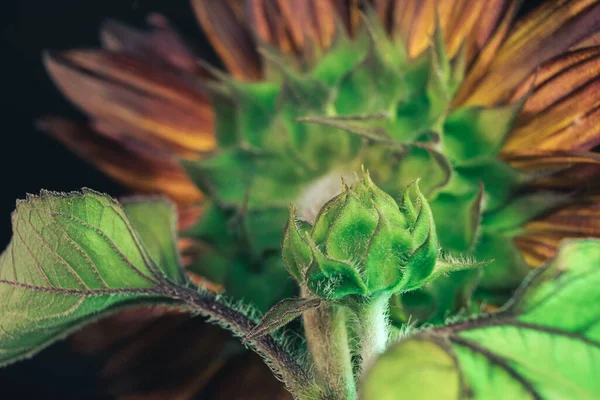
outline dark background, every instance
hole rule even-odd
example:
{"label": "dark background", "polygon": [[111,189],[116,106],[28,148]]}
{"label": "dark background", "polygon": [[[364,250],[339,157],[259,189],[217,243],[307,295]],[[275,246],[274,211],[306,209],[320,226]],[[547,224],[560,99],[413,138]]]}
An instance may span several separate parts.
{"label": "dark background", "polygon": [[[11,235],[10,214],[14,208],[15,199],[24,198],[26,193],[38,193],[42,188],[60,191],[76,190],[85,186],[117,196],[127,193],[125,189],[113,182],[69,152],[58,143],[33,128],[33,121],[39,116],[50,113],[76,118],[82,117],[60,94],[51,83],[41,63],[41,52],[46,49],[90,48],[99,46],[98,31],[103,19],[114,18],[142,28],[146,14],[156,11],[168,17],[171,21],[204,58],[214,61],[214,56],[199,28],[187,0],[3,0],[0,14],[0,60],[0,172],[0,249],[9,242]],[[72,354],[65,343],[58,343],[34,358],[0,370],[0,397],[7,400],[37,398],[84,399],[101,399],[95,379],[98,369],[95,360]],[[542,1],[526,0],[523,13]]]}

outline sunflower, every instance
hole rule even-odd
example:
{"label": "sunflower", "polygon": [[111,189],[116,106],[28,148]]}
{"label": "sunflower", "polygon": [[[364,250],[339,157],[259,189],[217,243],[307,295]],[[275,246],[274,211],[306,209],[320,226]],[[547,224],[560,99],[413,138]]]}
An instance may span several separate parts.
{"label": "sunflower", "polygon": [[[279,242],[290,201],[298,207],[302,218],[310,220],[322,204],[341,190],[340,175],[350,182],[361,165],[369,168],[376,183],[392,194],[419,177],[436,219],[441,245],[455,256],[471,256],[491,263],[481,273],[464,272],[394,301],[391,317],[400,324],[411,318],[435,323],[461,310],[475,312],[481,305],[468,303],[473,291],[480,302],[499,305],[528,271],[552,257],[563,238],[600,236],[599,201],[597,183],[600,158],[593,150],[600,142],[600,45],[600,2],[591,0],[550,0],[516,21],[520,0],[374,0],[370,2],[322,0],[192,0],[193,11],[229,73],[203,63],[162,16],[150,16],[151,30],[142,32],[110,20],[102,29],[103,49],[45,54],[47,69],[62,92],[89,116],[86,122],[78,123],[45,116],[38,125],[106,173],[137,192],[166,194],[180,206],[183,250],[191,273],[223,286],[231,296],[250,299],[262,310],[292,290],[281,261]],[[178,392],[185,399],[230,367],[221,361],[210,363]],[[190,358],[206,363],[206,345]],[[182,316],[162,316],[179,322],[166,325],[190,324]],[[200,323],[194,323],[189,332],[210,330]],[[163,327],[150,312],[145,323]]]}

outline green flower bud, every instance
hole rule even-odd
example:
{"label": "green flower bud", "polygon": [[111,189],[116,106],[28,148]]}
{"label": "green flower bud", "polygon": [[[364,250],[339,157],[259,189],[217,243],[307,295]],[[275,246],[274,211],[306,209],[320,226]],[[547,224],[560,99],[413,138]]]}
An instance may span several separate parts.
{"label": "green flower bud", "polygon": [[410,197],[411,187],[407,188],[400,204],[374,184],[368,174],[364,173],[363,178],[355,187],[350,188],[344,184],[342,193],[332,199],[322,208],[313,225],[298,220],[292,207],[282,243],[284,261],[291,275],[314,294],[322,298],[334,300],[350,295],[358,295],[370,297],[415,289],[430,281],[439,257],[438,241],[432,214],[426,199],[419,190],[418,185],[414,183],[415,201]]}

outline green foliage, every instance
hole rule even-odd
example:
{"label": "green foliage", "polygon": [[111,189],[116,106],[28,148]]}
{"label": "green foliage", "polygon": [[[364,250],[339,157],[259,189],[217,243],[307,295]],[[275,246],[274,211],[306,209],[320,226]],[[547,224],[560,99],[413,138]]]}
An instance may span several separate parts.
{"label": "green foliage", "polygon": [[500,312],[423,331],[403,339],[388,349],[368,372],[363,381],[362,392],[365,399],[392,399],[400,393],[412,399],[485,399],[501,397],[515,399],[541,399],[562,398],[595,399],[600,397],[600,384],[596,378],[600,360],[600,268],[600,241],[589,239],[565,242],[556,259],[530,276],[523,284],[514,297]]}
{"label": "green foliage", "polygon": [[[440,277],[443,282],[419,288],[423,298],[430,298],[436,310],[429,315],[433,323],[468,306],[468,302],[449,300],[469,297],[476,283],[482,296],[502,290],[511,291],[524,277],[528,268],[517,250],[509,245],[522,224],[557,204],[535,198],[532,207],[519,206],[529,202],[519,194],[528,177],[498,159],[498,154],[524,101],[494,108],[469,107],[453,108],[451,102],[464,77],[465,67],[464,50],[450,60],[444,46],[440,26],[434,32],[430,48],[414,60],[409,58],[403,41],[390,38],[374,12],[367,10],[362,28],[352,39],[339,28],[333,46],[308,63],[291,62],[290,58],[267,46],[260,51],[269,70],[266,82],[238,82],[220,73],[215,73],[216,80],[207,85],[216,111],[216,132],[219,146],[213,153],[200,160],[182,162],[192,179],[226,215],[225,226],[238,234],[230,235],[228,249],[212,249],[217,257],[229,264],[233,258],[238,267],[269,281],[281,278],[276,272],[257,271],[256,265],[262,265],[272,254],[281,254],[280,241],[290,202],[296,207],[300,216],[316,204],[317,208],[340,191],[324,199],[318,199],[322,181],[334,176],[352,176],[363,165],[371,171],[373,181],[386,192],[396,195],[417,178],[435,219],[439,244],[453,257],[469,255],[491,264],[480,274],[462,274],[464,279]],[[263,311],[282,298],[276,296],[266,299],[257,291],[245,290],[244,286],[231,286],[233,269],[226,267],[219,278],[233,296],[260,304]],[[213,225],[201,239],[210,247],[223,229]],[[198,262],[198,273],[213,276],[212,268],[206,262]],[[353,276],[343,273],[338,279],[355,280]],[[399,308],[400,314],[410,315],[412,310]],[[307,200],[307,193],[316,198]]]}
{"label": "green foliage", "polygon": [[336,300],[351,294],[373,298],[385,293],[398,293],[416,289],[450,271],[472,267],[467,263],[458,264],[440,259],[435,224],[427,201],[419,189],[418,184],[414,185],[416,201],[410,196],[411,187],[406,188],[401,205],[376,186],[367,173],[363,173],[363,179],[350,189],[344,182],[342,193],[330,200],[319,212],[312,227],[306,222],[300,223],[292,210],[285,229],[282,243],[283,257],[289,272],[301,285],[305,285],[315,295],[325,299]]}
{"label": "green foliage", "polygon": [[180,267],[176,239],[174,206],[165,200],[156,198],[128,200],[123,207],[107,196],[85,189],[81,191],[68,194],[44,192],[39,197],[31,196],[26,201],[19,201],[13,216],[13,238],[0,258],[0,365],[8,364],[30,356],[85,324],[129,306],[142,305],[172,306],[202,315],[241,336],[246,337],[249,345],[263,356],[273,371],[284,380],[291,390],[307,394],[314,390],[310,374],[273,338],[262,333],[258,336],[256,323],[236,307],[193,287]]}
{"label": "green foliage", "polygon": [[[0,258],[0,349],[0,364],[5,364],[31,355],[85,323],[107,313],[115,312],[118,307],[142,303],[172,303],[160,289],[169,281],[183,283],[185,279],[179,269],[177,250],[174,246],[175,228],[171,205],[162,201],[136,202],[129,203],[124,211],[114,200],[84,188],[83,193],[74,193],[67,195],[43,192],[40,197],[32,197],[17,203],[17,209],[13,215],[13,239]],[[128,219],[127,212],[131,212],[132,220]]]}

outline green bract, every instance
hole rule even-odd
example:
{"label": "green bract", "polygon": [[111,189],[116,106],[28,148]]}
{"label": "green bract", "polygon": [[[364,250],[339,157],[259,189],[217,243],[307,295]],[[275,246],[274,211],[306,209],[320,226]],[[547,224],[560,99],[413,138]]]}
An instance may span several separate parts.
{"label": "green bract", "polygon": [[[208,195],[211,203],[199,224],[189,235],[203,242],[209,250],[201,254],[194,271],[223,284],[232,296],[244,298],[257,304],[263,309],[292,293],[293,287],[284,284],[283,266],[279,257],[279,240],[288,215],[287,207],[292,202],[304,219],[340,190],[323,197],[342,176],[352,176],[363,165],[371,171],[373,181],[387,193],[398,193],[417,178],[436,221],[439,244],[451,255],[467,254],[491,264],[483,272],[469,271],[438,280],[410,299],[399,301],[397,320],[425,308],[432,308],[426,317],[440,320],[468,304],[472,291],[482,274],[479,290],[505,294],[515,288],[529,269],[513,241],[523,224],[563,200],[543,194],[532,199],[518,190],[530,179],[497,158],[522,101],[496,108],[469,107],[453,108],[451,102],[463,78],[465,65],[462,51],[453,59],[448,59],[439,28],[434,34],[430,49],[414,60],[410,58],[401,41],[391,40],[375,17],[366,15],[363,30],[351,39],[340,29],[332,46],[308,65],[286,57],[269,48],[261,49],[268,74],[262,82],[239,82],[214,70],[214,80],[206,83],[216,114],[217,150],[200,160],[182,162],[196,184]],[[279,294],[264,291],[262,285],[245,282],[278,282]],[[399,278],[378,276],[378,283],[367,283],[378,290]],[[214,269],[216,259],[221,267]],[[424,305],[418,299],[429,299]]]}
{"label": "green bract", "polygon": [[416,201],[411,199],[409,187],[405,192],[400,204],[374,184],[368,174],[364,173],[363,178],[353,189],[344,184],[342,193],[327,202],[317,216],[313,225],[298,220],[292,207],[282,242],[283,258],[290,274],[317,296],[332,300],[339,299],[349,295],[376,297],[380,294],[406,292],[422,286],[444,272],[469,265],[453,265],[440,260],[436,229],[428,202],[415,183]]}

